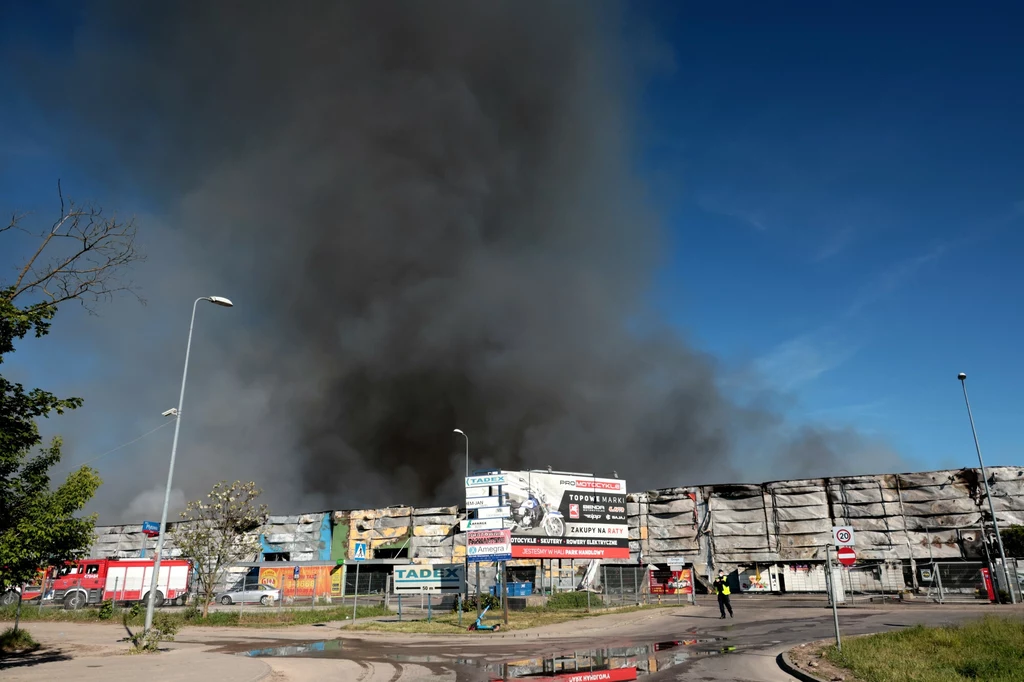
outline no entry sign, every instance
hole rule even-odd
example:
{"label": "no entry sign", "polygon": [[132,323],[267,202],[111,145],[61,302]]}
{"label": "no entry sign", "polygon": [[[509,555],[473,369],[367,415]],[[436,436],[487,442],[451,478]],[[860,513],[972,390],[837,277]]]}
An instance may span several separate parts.
{"label": "no entry sign", "polygon": [[855,550],[851,547],[840,547],[837,551],[837,556],[840,563],[845,566],[851,566],[855,564],[856,560],[856,555]]}

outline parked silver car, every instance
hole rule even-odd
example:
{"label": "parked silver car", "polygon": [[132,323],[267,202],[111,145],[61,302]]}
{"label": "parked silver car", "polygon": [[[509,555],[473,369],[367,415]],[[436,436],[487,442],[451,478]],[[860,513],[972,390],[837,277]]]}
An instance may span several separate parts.
{"label": "parked silver car", "polygon": [[238,585],[225,592],[219,594],[216,599],[223,605],[230,605],[236,603],[253,603],[257,602],[261,604],[266,605],[276,601],[280,599],[280,591],[267,585],[260,584]]}

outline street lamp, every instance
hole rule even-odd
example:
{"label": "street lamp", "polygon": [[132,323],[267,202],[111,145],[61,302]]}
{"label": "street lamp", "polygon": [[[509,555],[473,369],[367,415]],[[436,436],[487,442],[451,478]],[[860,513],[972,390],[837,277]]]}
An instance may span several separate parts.
{"label": "street lamp", "polygon": [[982,478],[992,517],[992,522],[1002,562],[1002,569],[1006,587],[1011,599],[1011,603],[1016,604],[1016,597],[1013,584],[1010,582],[1006,558],[995,509],[988,482],[988,478],[981,451],[966,388],[966,373],[960,372],[958,376],[962,386],[972,431],[979,460]]}
{"label": "street lamp", "polygon": [[227,298],[216,296],[198,297],[194,302],[186,350],[185,361],[178,407],[167,411],[163,415],[175,417],[175,425],[169,469],[160,524],[160,530],[155,553],[153,570],[147,604],[144,631],[149,631],[152,625],[162,552],[166,531],[169,500],[171,493],[176,452],[180,430],[181,418],[187,375],[191,343],[197,306],[200,301],[207,301],[223,307],[232,307],[233,303]]}
{"label": "street lamp", "polygon": [[465,446],[466,458],[466,477],[469,478],[469,440],[468,436],[465,432],[460,429],[456,428],[452,432],[460,434],[464,437],[466,442]]}
{"label": "street lamp", "polygon": [[[469,439],[467,434],[460,429],[456,428],[452,432],[460,434],[465,438],[466,465],[465,474],[467,479],[469,476]],[[481,609],[480,602],[480,570],[479,563],[476,563],[477,608],[477,615],[479,619]],[[468,540],[467,542],[467,552],[465,560],[465,570],[468,593]],[[459,623],[461,624],[462,609],[460,600],[459,613],[460,619]]]}

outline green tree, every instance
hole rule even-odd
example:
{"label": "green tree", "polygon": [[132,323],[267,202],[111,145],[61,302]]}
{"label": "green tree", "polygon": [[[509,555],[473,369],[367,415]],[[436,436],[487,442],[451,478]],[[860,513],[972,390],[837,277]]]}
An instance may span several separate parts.
{"label": "green tree", "polygon": [[262,491],[252,482],[235,481],[232,485],[223,480],[214,486],[206,501],[200,500],[190,501],[181,516],[182,521],[176,524],[170,533],[171,539],[182,555],[191,558],[199,585],[199,594],[202,599],[203,617],[207,615],[210,604],[215,597],[217,587],[229,567],[238,562],[253,559],[260,549],[260,543],[252,532],[264,524],[268,517],[267,506],[256,502]]}
{"label": "green tree", "polygon": [[[11,596],[14,589],[35,579],[40,569],[80,557],[91,545],[95,518],[78,515],[101,483],[96,471],[84,466],[71,473],[62,484],[51,486],[50,470],[61,460],[61,438],[54,438],[44,445],[37,421],[81,406],[82,398],[62,398],[39,388],[28,389],[0,374],[0,599]],[[124,268],[142,257],[135,250],[135,223],[104,217],[100,208],[65,203],[62,195],[60,218],[45,231],[33,235],[24,225],[26,216],[16,214],[0,232],[0,251],[13,254],[28,235],[32,247],[11,281],[0,280],[0,366],[22,339],[46,336],[60,305],[76,300],[91,311],[93,305],[112,296],[115,292],[134,288],[122,279]]]}
{"label": "green tree", "polygon": [[1001,531],[1001,536],[1004,546],[1005,551],[1008,557],[1024,558],[1024,526],[1020,525],[1012,525]]}

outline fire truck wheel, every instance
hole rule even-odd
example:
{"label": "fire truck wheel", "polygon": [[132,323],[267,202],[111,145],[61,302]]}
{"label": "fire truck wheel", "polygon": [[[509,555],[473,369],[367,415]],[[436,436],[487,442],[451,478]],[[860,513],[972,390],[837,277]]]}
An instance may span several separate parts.
{"label": "fire truck wheel", "polygon": [[223,605],[231,605],[232,601],[231,597],[225,595],[220,600]]}
{"label": "fire truck wheel", "polygon": [[[163,605],[165,601],[164,596],[162,592],[158,590],[154,596],[154,607],[159,607]],[[149,591],[143,597],[143,603],[148,605],[149,595]]]}
{"label": "fire truck wheel", "polygon": [[75,610],[85,605],[85,596],[83,593],[75,591],[65,595],[63,602],[65,610]]}
{"label": "fire truck wheel", "polygon": [[14,604],[18,601],[18,594],[13,590],[9,590],[0,595],[0,604],[7,606]]}

